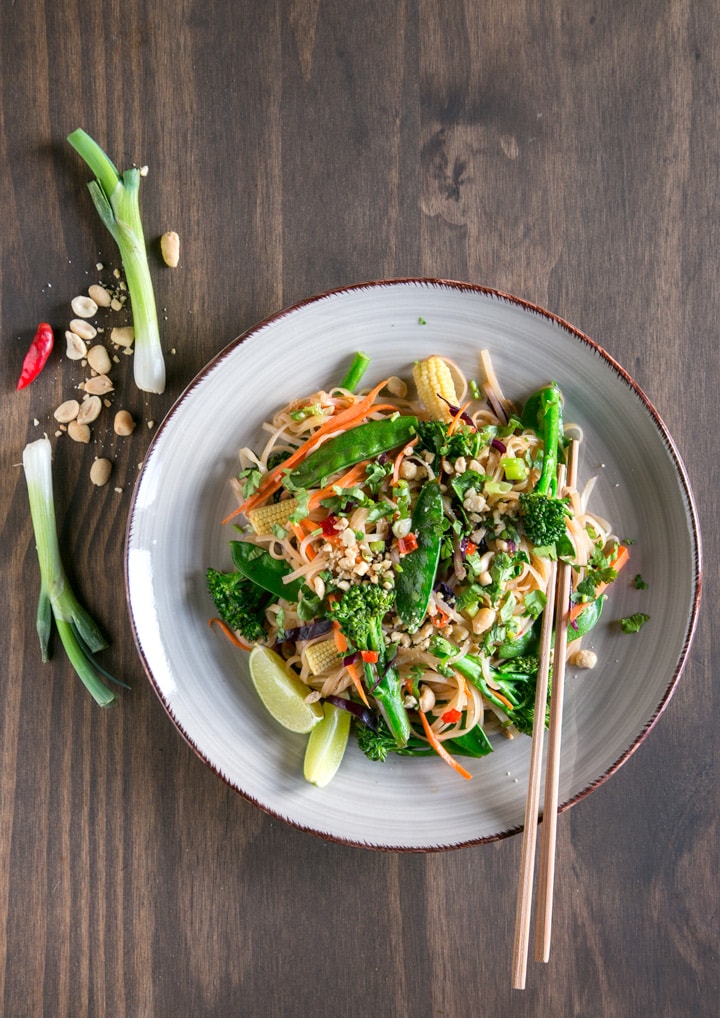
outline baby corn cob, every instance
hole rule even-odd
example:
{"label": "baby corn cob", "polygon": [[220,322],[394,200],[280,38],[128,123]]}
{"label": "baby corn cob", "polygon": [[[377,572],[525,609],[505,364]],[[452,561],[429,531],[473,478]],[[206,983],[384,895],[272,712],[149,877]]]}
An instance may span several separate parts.
{"label": "baby corn cob", "polygon": [[458,400],[451,372],[447,364],[441,357],[433,355],[415,364],[413,368],[413,376],[419,397],[431,419],[447,421],[451,420],[452,416],[445,399],[454,406],[458,405]]}
{"label": "baby corn cob", "polygon": [[287,523],[290,517],[300,504],[296,498],[290,498],[253,509],[248,511],[247,516],[250,523],[257,535],[267,535],[272,533],[276,525],[283,526]]}
{"label": "baby corn cob", "polygon": [[341,658],[334,639],[329,639],[312,644],[306,648],[305,652],[308,665],[313,675],[317,675],[321,673],[331,666],[340,663]]}

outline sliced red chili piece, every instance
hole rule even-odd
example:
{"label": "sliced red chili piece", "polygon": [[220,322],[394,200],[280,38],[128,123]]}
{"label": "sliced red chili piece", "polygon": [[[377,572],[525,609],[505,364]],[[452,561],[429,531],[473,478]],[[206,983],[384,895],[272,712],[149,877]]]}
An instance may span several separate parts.
{"label": "sliced red chili piece", "polygon": [[408,554],[413,551],[418,547],[418,543],[416,535],[411,532],[406,536],[398,539],[398,551],[401,556]]}

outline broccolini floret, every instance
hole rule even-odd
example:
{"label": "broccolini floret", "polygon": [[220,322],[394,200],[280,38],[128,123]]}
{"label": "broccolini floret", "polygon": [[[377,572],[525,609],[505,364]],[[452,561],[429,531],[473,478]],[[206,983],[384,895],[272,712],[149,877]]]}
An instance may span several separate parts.
{"label": "broccolini floret", "polygon": [[265,609],[270,599],[267,592],[238,572],[234,573],[224,573],[209,567],[206,575],[208,590],[220,617],[232,630],[240,632],[246,640],[253,643],[266,636],[264,626]]}
{"label": "broccolini floret", "polygon": [[383,619],[393,607],[395,595],[393,590],[388,590],[370,582],[363,582],[352,585],[343,595],[341,599],[332,605],[331,615],[338,622],[345,637],[356,650],[366,650],[379,651],[384,650],[384,640],[382,630]]}
{"label": "broccolini floret", "polygon": [[[410,734],[410,724],[403,701],[398,669],[388,659],[383,630],[383,620],[394,606],[395,592],[366,581],[352,585],[331,608],[331,617],[337,621],[352,650],[360,652],[365,680],[368,690],[375,699],[388,727],[398,746],[405,746]],[[365,660],[361,652],[373,652],[378,656],[376,661]]]}

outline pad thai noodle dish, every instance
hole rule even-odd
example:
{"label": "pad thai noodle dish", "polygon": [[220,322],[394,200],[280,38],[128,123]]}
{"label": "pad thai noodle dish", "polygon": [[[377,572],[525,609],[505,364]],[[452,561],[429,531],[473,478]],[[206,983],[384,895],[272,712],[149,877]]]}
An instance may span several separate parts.
{"label": "pad thai noodle dish", "polygon": [[[408,365],[405,373],[362,388],[369,358],[358,352],[337,386],[298,397],[265,422],[254,447],[239,450],[239,470],[231,482],[239,503],[225,520],[233,568],[207,568],[207,586],[217,614],[209,622],[250,656],[250,675],[260,698],[276,720],[293,731],[308,733],[304,778],[322,787],[334,776],[351,737],[370,761],[385,761],[390,754],[440,758],[465,778],[472,777],[462,762],[491,753],[497,738],[532,734],[540,663],[539,640],[545,613],[565,629],[564,662],[592,668],[596,654],[580,645],[600,617],[608,588],[629,556],[627,548],[589,507],[594,479],[577,489],[573,466],[582,447],[581,429],[565,422],[563,396],[556,383],[543,383],[518,406],[504,396],[487,350],[478,355],[478,379],[469,379],[450,359],[436,355]],[[566,603],[556,605],[548,581],[560,562],[570,565]]]}

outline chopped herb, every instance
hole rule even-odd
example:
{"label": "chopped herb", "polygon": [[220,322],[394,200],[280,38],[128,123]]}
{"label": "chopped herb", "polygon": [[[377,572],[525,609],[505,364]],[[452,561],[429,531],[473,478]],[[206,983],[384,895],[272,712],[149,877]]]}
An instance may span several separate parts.
{"label": "chopped herb", "polygon": [[651,619],[648,614],[641,612],[637,612],[630,616],[619,619],[619,623],[624,633],[637,633],[643,625]]}
{"label": "chopped herb", "polygon": [[538,618],[544,610],[546,605],[546,595],[541,589],[535,589],[526,594],[524,600],[524,606],[527,614],[534,618]]}
{"label": "chopped herb", "polygon": [[242,497],[246,499],[256,491],[262,481],[263,475],[258,467],[248,467],[240,472],[237,476],[238,480],[241,484]]}
{"label": "chopped herb", "polygon": [[638,572],[635,576],[632,582],[633,588],[640,590],[647,589],[648,584]]}

